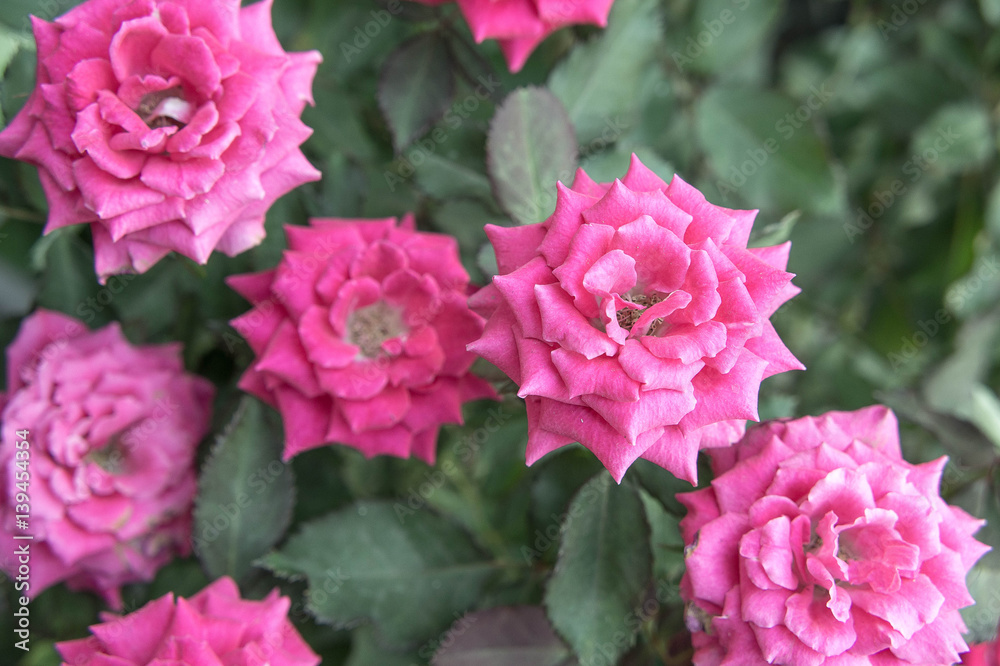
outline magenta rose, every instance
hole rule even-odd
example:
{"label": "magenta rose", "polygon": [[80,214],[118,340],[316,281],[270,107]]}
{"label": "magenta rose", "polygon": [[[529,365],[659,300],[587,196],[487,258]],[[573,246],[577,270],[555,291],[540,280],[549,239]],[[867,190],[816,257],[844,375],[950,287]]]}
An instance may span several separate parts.
{"label": "magenta rose", "polygon": [[695,189],[675,175],[669,186],[634,157],[625,178],[610,184],[596,184],[581,169],[570,189],[559,183],[557,209],[544,223],[517,227],[485,227],[496,251],[499,275],[470,301],[475,309],[490,316],[484,335],[469,348],[498,366],[521,387],[518,395],[526,399],[529,425],[528,464],[562,446],[576,441],[593,451],[618,481],[636,458],[643,457],[694,483],[698,449],[731,444],[743,434],[744,419],[757,419],[757,395],[762,378],[802,366],[783,345],[768,319],[779,306],[797,292],[785,270],[790,245],[746,249],[756,211],[730,210],[711,204]]}
{"label": "magenta rose", "polygon": [[264,213],[277,198],[301,184],[321,177],[297,148],[312,132],[298,119],[306,103],[311,103],[311,83],[321,56],[317,52],[285,53],[271,28],[270,0],[240,9],[240,0],[88,0],[52,23],[33,19],[38,53],[37,87],[23,109],[0,135],[0,154],[36,164],[50,207],[46,232],[76,223],[91,223],[97,275],[103,280],[114,273],[146,271],[172,249],[202,264],[216,248],[232,256],[258,244],[264,238]]}
{"label": "magenta rose", "polygon": [[461,422],[462,402],[496,395],[488,383],[468,372],[475,358],[465,347],[482,333],[484,320],[467,308],[468,276],[460,262],[454,237],[415,231],[413,216],[407,215],[398,227],[395,218],[376,220],[313,219],[310,227],[286,226],[289,248],[276,270],[231,277],[227,282],[255,307],[231,323],[247,340],[258,357],[242,377],[239,386],[279,409],[285,424],[285,458],[329,442],[352,446],[368,456],[386,454],[401,457],[413,455],[433,464],[440,424]]}
{"label": "magenta rose", "polygon": [[969,651],[963,654],[961,664],[964,666],[1000,666],[1000,642],[996,641],[986,643],[982,643],[970,646]]}
{"label": "magenta rose", "polygon": [[[614,0],[456,0],[478,44],[488,39],[497,39],[511,71],[516,72],[521,69],[534,49],[547,37],[558,29],[575,24],[591,24],[604,27]],[[438,5],[451,0],[414,0],[427,5]]]}
{"label": "magenta rose", "polygon": [[104,664],[117,666],[178,665],[221,666],[226,665],[315,666],[321,662],[288,619],[290,599],[279,595],[276,589],[261,601],[242,600],[237,584],[231,578],[222,577],[188,599],[168,594],[125,616],[102,613],[102,623],[91,626],[92,637],[57,643],[57,647],[63,659],[63,666],[76,666]]}
{"label": "magenta rose", "polygon": [[[62,580],[74,589],[96,590],[115,608],[121,606],[120,587],[125,583],[151,580],[157,570],[175,556],[190,552],[191,509],[196,489],[195,451],[207,431],[214,389],[207,381],[184,372],[179,344],[137,347],[126,341],[116,323],[92,333],[75,318],[41,309],[25,320],[15,340],[7,350],[7,393],[0,396],[0,525],[4,546],[3,569],[13,578],[18,571],[16,548],[29,546],[30,582],[22,592],[31,598]],[[13,535],[32,535],[32,540],[14,540]]]}
{"label": "magenta rose", "polygon": [[967,647],[962,637],[965,627],[958,610],[973,603],[965,583],[966,573],[989,548],[972,537],[983,522],[944,502],[937,491],[945,458],[915,466],[901,459],[896,418],[886,407],[874,406],[852,412],[831,412],[822,416],[768,423],[751,429],[737,446],[711,451],[715,477],[709,488],[677,496],[689,510],[680,527],[688,547],[681,593],[688,603],[688,624],[694,635],[696,665],[826,665],[953,664]]}

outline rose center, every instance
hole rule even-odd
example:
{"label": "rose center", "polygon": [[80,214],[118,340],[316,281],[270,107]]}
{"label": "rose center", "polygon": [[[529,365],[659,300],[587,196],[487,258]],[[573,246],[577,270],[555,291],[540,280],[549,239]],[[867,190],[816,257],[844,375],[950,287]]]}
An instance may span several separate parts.
{"label": "rose center", "polygon": [[87,455],[87,460],[94,463],[106,472],[112,475],[116,475],[120,474],[124,471],[125,463],[125,448],[118,435],[114,435],[107,444],[100,448],[92,451]]}
{"label": "rose center", "polygon": [[[617,323],[624,330],[630,331],[644,312],[654,305],[664,300],[662,296],[655,294],[649,296],[640,294],[640,295],[631,296],[626,294],[622,296],[622,299],[643,307],[636,309],[624,307],[616,312]],[[657,318],[649,326],[648,334],[655,334],[656,330],[663,322],[662,318]]]}
{"label": "rose center", "polygon": [[149,127],[154,129],[171,125],[182,128],[189,122],[193,114],[193,105],[185,100],[183,96],[183,90],[179,85],[165,90],[148,93],[141,99],[136,112]]}
{"label": "rose center", "polygon": [[348,341],[358,347],[364,357],[374,358],[383,354],[382,344],[388,340],[405,334],[408,330],[402,319],[400,312],[386,303],[381,301],[356,310],[348,318],[347,325]]}

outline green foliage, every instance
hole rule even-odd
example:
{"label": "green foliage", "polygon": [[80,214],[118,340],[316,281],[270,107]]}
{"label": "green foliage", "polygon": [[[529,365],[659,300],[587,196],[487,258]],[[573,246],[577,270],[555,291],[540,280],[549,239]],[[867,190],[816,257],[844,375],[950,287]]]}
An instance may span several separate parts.
{"label": "green foliage", "polygon": [[642,595],[651,579],[650,530],[638,492],[628,484],[616,485],[605,471],[586,484],[571,501],[562,530],[559,556],[545,596],[546,609],[556,630],[571,644],[583,663],[591,663],[602,658],[614,663],[634,642],[642,609]]}
{"label": "green foliage", "polygon": [[250,573],[254,560],[263,555],[280,540],[291,519],[294,500],[294,478],[291,468],[280,459],[283,446],[282,431],[275,412],[264,407],[255,398],[245,397],[202,467],[194,515],[193,537],[195,550],[207,573],[213,578],[229,576],[240,582]]}
{"label": "green foliage", "polygon": [[487,145],[487,164],[494,191],[500,204],[518,224],[529,224],[542,221],[555,210],[556,197],[551,183],[561,180],[568,180],[576,165],[576,142],[570,120],[558,99],[544,88],[523,88],[511,94],[497,110],[491,125]]}
{"label": "green foliage", "polygon": [[430,511],[407,511],[398,504],[363,502],[307,524],[282,548],[264,558],[263,563],[284,578],[306,578],[309,584],[307,595],[309,608],[320,620],[339,626],[351,626],[367,619],[375,622],[381,635],[392,644],[406,644],[428,639],[447,627],[454,615],[472,607],[484,586],[496,573],[496,565],[484,558],[466,534]]}
{"label": "green foliage", "polygon": [[[510,382],[481,362],[505,400],[465,405],[465,424],[442,428],[436,463],[364,456],[342,447],[318,448],[282,462],[282,434],[272,410],[242,396],[235,383],[254,355],[227,322],[250,308],[224,281],[227,275],[273,268],[286,248],[282,227],[317,217],[415,216],[420,229],[452,235],[474,283],[484,285],[498,269],[482,225],[539,222],[555,205],[555,180],[571,183],[577,165],[602,183],[623,175],[633,152],[666,180],[676,172],[718,205],[759,210],[751,245],[793,242],[789,267],[803,292],[771,318],[780,335],[809,371],[770,377],[760,390],[763,417],[796,417],[884,402],[901,417],[904,455],[913,463],[950,455],[941,486],[945,499],[988,521],[977,537],[1000,550],[1000,175],[998,164],[1000,85],[1000,0],[935,0],[901,15],[898,0],[771,2],[759,0],[616,0],[607,27],[566,27],[542,42],[520,73],[510,74],[495,40],[477,44],[454,3],[429,6],[404,0],[276,0],[273,12],[279,39],[288,50],[319,49],[324,56],[303,121],[315,130],[302,149],[324,177],[281,198],[269,211],[263,244],[235,258],[214,255],[205,267],[171,255],[141,276],[115,276],[100,286],[94,275],[90,233],[84,225],[42,235],[48,212],[44,191],[32,166],[0,159],[0,343],[6,346],[33,307],[48,307],[79,317],[94,328],[116,321],[135,344],[181,342],[187,368],[216,383],[215,423],[199,456],[199,490],[194,529],[198,554],[162,568],[154,581],[125,589],[127,611],[171,590],[189,596],[217,575],[234,575],[247,595],[261,596],[276,585],[293,600],[291,617],[327,665],[463,664],[688,664],[691,650],[678,588],[683,562],[678,495],[692,486],[640,459],[616,487],[589,451],[569,446],[525,467],[526,413]],[[0,1],[0,122],[9,122],[26,102],[34,84],[35,50],[28,14],[50,20],[79,3],[75,0]],[[6,642],[0,646],[0,664],[55,664],[55,642],[85,636],[105,605],[95,596],[57,585],[32,602],[32,652],[26,657]],[[999,618],[1000,559],[993,553],[971,572],[968,583],[978,605],[963,611],[974,641],[993,635]],[[12,636],[13,585],[8,581],[0,598],[0,634]],[[704,487],[712,476],[703,456],[698,477]]]}

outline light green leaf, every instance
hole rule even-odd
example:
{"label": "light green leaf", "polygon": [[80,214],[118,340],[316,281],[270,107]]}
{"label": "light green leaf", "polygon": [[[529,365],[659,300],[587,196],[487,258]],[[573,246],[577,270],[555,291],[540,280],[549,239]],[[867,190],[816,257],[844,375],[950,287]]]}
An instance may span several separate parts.
{"label": "light green leaf", "polygon": [[245,397],[225,430],[218,440],[202,470],[194,515],[194,548],[208,575],[213,578],[228,575],[239,581],[251,571],[254,561],[268,551],[282,536],[289,523],[294,502],[294,481],[291,468],[282,461],[283,437],[274,412],[252,398]]}
{"label": "light green leaf", "polygon": [[952,173],[981,166],[996,153],[990,119],[988,111],[976,102],[962,102],[948,105],[936,113],[918,130],[912,142],[913,162],[921,171],[932,170],[947,173]]}
{"label": "light green leaf", "polygon": [[[738,194],[741,199],[758,208],[799,209],[816,213],[834,213],[844,208],[844,196],[835,177],[824,146],[809,121],[813,112],[805,102],[797,107],[788,97],[768,91],[739,87],[716,86],[701,98],[696,107],[697,131],[716,176],[716,186],[724,200]],[[831,91],[818,88],[815,104],[822,104]]]}
{"label": "light green leaf", "polygon": [[602,472],[584,486],[572,500],[563,529],[559,556],[545,595],[545,605],[552,624],[574,649],[583,664],[589,664],[600,658],[609,659],[612,664],[633,644],[638,624],[631,621],[641,606],[643,594],[651,580],[650,530],[638,492],[630,485],[616,485],[607,473]]}
{"label": "light green leaf", "polygon": [[368,620],[375,622],[382,637],[391,644],[415,642],[437,635],[460,613],[471,607],[496,571],[495,564],[484,560],[465,532],[426,509],[410,510],[403,505],[380,502],[362,502],[307,524],[280,550],[265,556],[264,564],[282,577],[308,579],[308,609],[321,621],[344,627]]}
{"label": "light green leaf", "polygon": [[637,111],[634,101],[639,93],[639,86],[643,74],[655,56],[660,34],[661,15],[655,0],[617,0],[610,14],[607,28],[585,45],[575,48],[568,57],[553,70],[548,83],[550,89],[563,103],[575,128],[577,139],[585,144],[600,136],[612,124],[631,126]]}
{"label": "light green leaf", "polygon": [[540,223],[555,210],[557,181],[567,181],[572,178],[576,163],[576,142],[569,119],[559,100],[544,88],[530,87],[517,90],[507,97],[494,116],[487,140],[487,167],[497,199],[506,212],[520,224]]}

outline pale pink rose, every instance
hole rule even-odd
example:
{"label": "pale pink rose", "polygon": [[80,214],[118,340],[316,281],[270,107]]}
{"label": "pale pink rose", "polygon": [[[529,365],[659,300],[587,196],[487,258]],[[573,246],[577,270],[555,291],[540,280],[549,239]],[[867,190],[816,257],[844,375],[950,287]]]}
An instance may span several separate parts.
{"label": "pale pink rose", "polygon": [[[497,39],[511,71],[516,72],[521,69],[534,49],[547,37],[558,29],[574,24],[589,24],[606,27],[608,15],[614,0],[456,0],[478,44],[488,39]],[[450,0],[414,0],[427,5],[440,5]]]}
{"label": "pale pink rose", "polygon": [[[191,510],[196,488],[195,451],[208,429],[214,389],[208,381],[184,372],[179,344],[135,347],[125,339],[116,323],[92,333],[75,318],[41,309],[24,321],[16,339],[7,349],[7,394],[0,397],[0,530],[4,542],[2,567],[12,578],[17,575],[19,558],[11,553],[27,544],[30,551],[30,586],[20,592],[31,598],[63,580],[73,589],[96,590],[115,608],[121,606],[120,587],[126,583],[151,580],[157,570],[175,556],[190,552]],[[31,534],[32,540],[14,540],[13,535]],[[26,528],[16,521],[24,513]]]}
{"label": "pale pink rose", "polygon": [[37,165],[50,208],[46,232],[76,223],[91,223],[97,272],[102,281],[114,273],[146,271],[172,249],[203,264],[215,248],[232,256],[258,244],[264,238],[264,213],[278,197],[303,183],[321,177],[297,148],[312,132],[298,119],[306,103],[311,103],[311,83],[321,56],[317,52],[285,53],[271,27],[271,0],[240,9],[240,0],[88,0],[52,23],[33,18],[38,53],[37,86],[27,104],[0,136],[0,154]]}
{"label": "pale pink rose", "polygon": [[682,478],[695,483],[698,449],[731,444],[743,434],[744,419],[757,419],[757,395],[762,378],[802,366],[783,345],[768,319],[779,306],[797,292],[785,270],[790,245],[745,249],[756,211],[730,210],[708,203],[702,194],[675,175],[669,186],[634,157],[625,178],[610,184],[596,184],[580,169],[571,189],[559,184],[556,211],[544,223],[516,227],[485,227],[496,251],[499,275],[470,301],[474,309],[490,316],[483,337],[469,348],[498,366],[521,387],[518,395],[526,399],[529,425],[528,464],[562,445],[578,442],[593,451],[618,481],[636,458],[647,458]]}
{"label": "pale pink rose", "polygon": [[321,662],[288,619],[290,600],[274,590],[261,601],[243,600],[236,584],[231,578],[223,576],[189,599],[168,594],[125,616],[101,613],[102,623],[90,626],[92,637],[62,642],[56,645],[64,661],[62,666],[75,666],[104,664],[118,666],[172,665],[213,666],[259,665],[280,666],[315,666]]}
{"label": "pale pink rose", "polygon": [[286,226],[289,248],[276,270],[230,277],[226,282],[256,307],[230,323],[246,338],[258,358],[240,379],[239,387],[277,407],[285,422],[285,459],[328,442],[355,447],[367,456],[382,454],[404,457],[415,456],[433,464],[440,424],[461,422],[462,402],[496,395],[488,383],[468,372],[475,358],[465,347],[483,331],[483,319],[467,307],[468,276],[460,262],[454,237],[415,231],[413,216],[407,215],[398,227],[395,218],[376,220],[312,219],[310,227]]}
{"label": "pale pink rose", "polygon": [[748,431],[742,442],[730,448],[711,450],[715,478],[709,488],[677,496],[689,511],[680,525],[688,548],[681,594],[688,603],[688,625],[694,634],[695,664],[745,666],[772,664],[800,666],[834,665],[953,664],[967,647],[961,635],[966,629],[958,610],[973,603],[964,578],[973,565],[989,548],[972,537],[983,522],[941,500],[938,489],[945,458],[915,466],[901,459],[896,416],[882,405],[851,412],[830,412],[822,416],[767,423]]}

